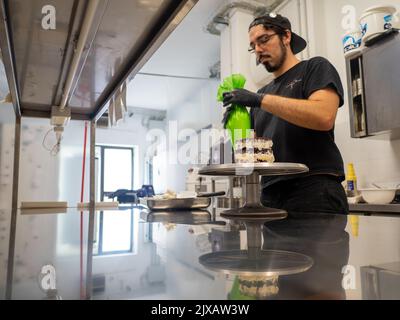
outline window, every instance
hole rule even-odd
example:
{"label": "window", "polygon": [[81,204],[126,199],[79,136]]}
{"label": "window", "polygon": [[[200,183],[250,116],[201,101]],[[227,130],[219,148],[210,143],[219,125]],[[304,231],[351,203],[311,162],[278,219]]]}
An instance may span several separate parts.
{"label": "window", "polygon": [[98,216],[98,230],[99,238],[97,249],[97,255],[106,255],[132,252],[133,244],[133,210],[128,210],[100,212]]}
{"label": "window", "polygon": [[[100,182],[98,188],[98,198],[102,201],[113,201],[107,196],[119,189],[133,190],[134,149],[126,147],[100,146],[96,146],[96,158],[98,162],[98,181]],[[122,210],[118,211],[115,210],[111,211],[102,211],[96,216],[97,232],[95,240],[94,251],[95,255],[108,255],[113,254],[128,253],[133,251],[133,225],[134,223],[133,210]]]}
{"label": "window", "polygon": [[108,147],[102,147],[103,151],[104,166],[103,171],[104,178],[103,181],[103,190],[108,193],[113,192],[119,189],[126,189],[131,190],[133,187],[133,149],[112,148]]}

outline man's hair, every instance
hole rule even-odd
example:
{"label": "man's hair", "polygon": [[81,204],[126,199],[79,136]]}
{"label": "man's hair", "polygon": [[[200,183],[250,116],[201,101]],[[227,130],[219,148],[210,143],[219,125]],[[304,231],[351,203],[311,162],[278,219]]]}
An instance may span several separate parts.
{"label": "man's hair", "polygon": [[274,25],[268,24],[257,24],[253,25],[250,25],[249,30],[253,27],[257,25],[261,25],[267,30],[271,30],[278,35],[281,40],[282,40],[284,35],[286,35],[286,29],[284,29],[280,27]]}

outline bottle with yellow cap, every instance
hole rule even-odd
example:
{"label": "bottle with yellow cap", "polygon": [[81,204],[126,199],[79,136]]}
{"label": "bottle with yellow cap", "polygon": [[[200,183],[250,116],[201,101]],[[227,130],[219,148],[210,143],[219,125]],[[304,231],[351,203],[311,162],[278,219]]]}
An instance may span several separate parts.
{"label": "bottle with yellow cap", "polygon": [[[357,179],[353,163],[348,163],[347,168],[346,183],[347,181],[347,196],[350,197],[357,197],[359,194],[357,188]],[[349,219],[351,230],[351,232],[354,237],[358,237],[359,233],[359,216],[354,215],[350,215]]]}
{"label": "bottle with yellow cap", "polygon": [[350,215],[349,218],[351,230],[351,232],[354,237],[358,237],[359,233],[359,216],[354,215]]}
{"label": "bottle with yellow cap", "polygon": [[358,195],[357,184],[357,178],[355,172],[353,163],[348,163],[347,168],[346,183],[347,181],[347,196],[350,197],[355,197]]}

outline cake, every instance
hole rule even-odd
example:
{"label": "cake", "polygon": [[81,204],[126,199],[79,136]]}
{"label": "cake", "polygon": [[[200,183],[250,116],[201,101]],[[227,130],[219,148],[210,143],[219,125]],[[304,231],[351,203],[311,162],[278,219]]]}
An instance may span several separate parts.
{"label": "cake", "polygon": [[276,276],[269,277],[261,276],[240,276],[238,280],[239,280],[239,289],[242,294],[251,297],[258,299],[265,299],[277,295],[279,291],[278,282],[278,277]]}
{"label": "cake", "polygon": [[266,162],[271,163],[275,161],[272,148],[273,144],[272,140],[267,138],[247,138],[245,139],[237,140],[235,144],[234,152],[235,158],[235,163],[259,163]]}

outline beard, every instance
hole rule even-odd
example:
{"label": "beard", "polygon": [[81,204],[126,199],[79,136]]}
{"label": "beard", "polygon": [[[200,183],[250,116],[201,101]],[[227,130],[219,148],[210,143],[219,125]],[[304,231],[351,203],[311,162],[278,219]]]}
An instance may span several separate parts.
{"label": "beard", "polygon": [[[281,54],[277,62],[276,63],[268,62],[270,61],[263,62],[263,64],[266,69],[269,73],[272,73],[280,69],[284,63],[286,59],[287,55],[287,49],[284,45],[282,41],[280,41]],[[258,60],[259,60],[259,63],[261,63],[261,58],[265,56],[261,56]]]}

